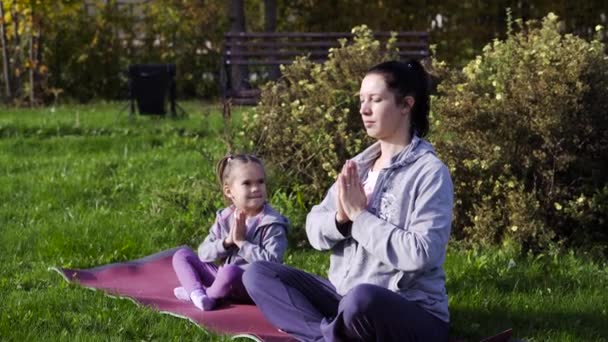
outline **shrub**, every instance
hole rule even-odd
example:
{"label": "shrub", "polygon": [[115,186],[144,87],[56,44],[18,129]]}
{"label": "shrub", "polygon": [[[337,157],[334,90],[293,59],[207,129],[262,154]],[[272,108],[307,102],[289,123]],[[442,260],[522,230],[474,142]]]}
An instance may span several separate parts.
{"label": "shrub", "polygon": [[290,248],[302,247],[307,245],[307,240],[305,232],[302,228],[305,224],[305,219],[309,209],[304,205],[303,198],[292,193],[288,194],[279,189],[271,193],[269,200],[273,207],[290,220],[291,226],[288,235],[289,244]]}
{"label": "shrub", "polygon": [[178,97],[216,97],[218,90],[217,82],[219,74],[216,70],[219,62],[221,38],[227,26],[226,6],[220,2],[209,2],[203,7],[199,1],[179,0],[134,3],[129,5],[120,2],[95,0],[87,2],[93,13],[84,12],[82,3],[59,2],[48,8],[41,20],[44,25],[42,41],[43,59],[49,71],[49,88],[62,90],[66,97],[86,101],[96,98],[119,99],[128,97],[126,72],[130,64],[163,63],[175,63],[177,68],[176,81]]}
{"label": "shrub", "polygon": [[99,97],[115,99],[121,96],[126,97],[126,87],[121,78],[121,71],[125,70],[128,63],[125,57],[125,52],[117,32],[127,30],[130,26],[132,20],[129,15],[121,11],[117,7],[96,2],[91,2],[97,15],[88,15],[82,10],[82,6],[68,3],[58,3],[53,19],[45,23],[46,27],[42,48],[44,52],[44,59],[49,69],[49,87],[60,90],[68,97],[84,102]]}
{"label": "shrub", "polygon": [[460,71],[448,71],[438,89],[439,95],[434,104],[434,111],[438,119],[434,134],[436,146],[442,158],[450,167],[455,185],[456,200],[454,230],[457,236],[486,244],[497,243],[504,239],[515,239],[528,248],[542,248],[552,241],[561,240],[569,243],[608,242],[607,216],[608,172],[608,115],[608,59],[599,40],[587,41],[572,35],[560,33],[558,18],[550,13],[541,23],[516,21],[519,29],[502,41],[496,40],[484,48],[483,53]]}
{"label": "shrub", "polygon": [[386,46],[374,39],[371,31],[365,26],[353,28],[354,38],[352,42],[340,40],[340,47],[330,50],[328,61],[322,64],[314,64],[306,56],[299,58],[291,65],[281,68],[283,77],[276,82],[269,82],[262,89],[261,100],[255,111],[244,117],[244,128],[242,135],[247,138],[247,148],[260,155],[274,171],[275,182],[286,191],[298,194],[307,205],[318,201],[335,179],[338,170],[346,159],[353,156],[369,143],[359,116],[357,95],[361,79],[365,71],[374,64],[396,57],[393,38],[388,40]]}

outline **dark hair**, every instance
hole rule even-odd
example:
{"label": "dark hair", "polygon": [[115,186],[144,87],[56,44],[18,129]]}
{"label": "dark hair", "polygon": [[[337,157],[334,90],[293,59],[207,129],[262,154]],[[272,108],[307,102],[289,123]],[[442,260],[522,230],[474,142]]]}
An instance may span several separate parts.
{"label": "dark hair", "polygon": [[377,74],[383,76],[388,87],[395,95],[395,99],[399,103],[407,96],[412,96],[415,102],[411,112],[411,131],[421,137],[423,137],[428,133],[429,127],[429,122],[428,117],[430,109],[430,100],[429,91],[430,79],[429,75],[419,61],[412,59],[407,62],[393,61],[384,62],[374,66],[367,71],[365,75],[372,74]]}
{"label": "dark hair", "polygon": [[[231,172],[235,163],[244,164],[250,163],[250,162],[258,164],[264,172],[264,167],[262,161],[254,155],[246,154],[229,154],[221,159],[216,166],[216,174],[221,190],[226,184],[230,177]],[[227,197],[226,199],[230,201]]]}

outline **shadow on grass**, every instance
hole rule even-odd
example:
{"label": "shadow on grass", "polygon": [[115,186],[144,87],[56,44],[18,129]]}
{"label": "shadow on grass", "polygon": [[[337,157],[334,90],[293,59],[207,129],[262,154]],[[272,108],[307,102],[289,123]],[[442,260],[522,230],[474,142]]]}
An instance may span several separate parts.
{"label": "shadow on grass", "polygon": [[528,310],[524,309],[515,309],[508,306],[501,307],[497,306],[485,309],[461,307],[453,304],[450,308],[451,321],[450,336],[463,341],[480,341],[488,337],[499,333],[509,328],[513,328],[513,339],[519,339],[527,341],[607,341],[608,327],[606,316],[599,312],[585,312],[563,311],[558,312],[549,310],[545,310],[541,307],[532,307]]}

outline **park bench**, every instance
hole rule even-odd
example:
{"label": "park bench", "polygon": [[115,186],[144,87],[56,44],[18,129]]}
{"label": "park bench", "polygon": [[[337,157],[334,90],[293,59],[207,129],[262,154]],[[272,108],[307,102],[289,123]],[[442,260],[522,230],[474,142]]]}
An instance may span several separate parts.
{"label": "park bench", "polygon": [[[339,47],[339,38],[352,39],[353,34],[346,32],[267,32],[263,33],[235,32],[227,32],[224,36],[224,47],[222,55],[222,63],[221,82],[223,99],[238,105],[253,105],[257,103],[261,92],[249,75],[255,76],[261,82],[277,79],[280,75],[279,66],[291,64],[297,56],[308,55],[312,62],[322,62],[328,59],[329,48]],[[399,58],[403,60],[414,58],[419,59],[429,56],[429,32],[414,31],[396,32],[396,46],[399,50]],[[375,32],[374,37],[383,42],[390,38],[391,32]]]}

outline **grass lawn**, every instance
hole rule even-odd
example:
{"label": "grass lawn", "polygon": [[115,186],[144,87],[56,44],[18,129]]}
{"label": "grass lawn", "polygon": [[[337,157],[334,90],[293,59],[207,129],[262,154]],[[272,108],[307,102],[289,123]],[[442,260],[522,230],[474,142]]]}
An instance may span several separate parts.
{"label": "grass lawn", "polygon": [[[129,120],[126,113],[119,115],[122,103],[104,103],[85,106],[73,105],[35,110],[0,108],[0,341],[113,340],[175,340],[224,341],[230,338],[212,334],[187,321],[140,307],[127,300],[119,300],[66,283],[58,274],[47,271],[50,266],[84,268],[133,259],[182,244],[197,245],[204,238],[218,208],[222,206],[220,194],[215,189],[214,163],[227,151],[222,138],[223,123],[218,106],[187,102],[182,104],[190,114],[187,119],[175,120],[139,117]],[[467,250],[452,242],[446,263],[453,334],[473,341],[512,326],[516,337],[528,341],[608,341],[608,268],[605,261],[590,260],[585,254],[566,251],[521,257],[513,248],[505,247],[481,251]],[[286,263],[325,276],[329,255],[306,248],[290,249]],[[277,190],[272,197],[273,204],[293,219],[295,232],[301,231],[304,211],[294,206],[283,192]]]}

